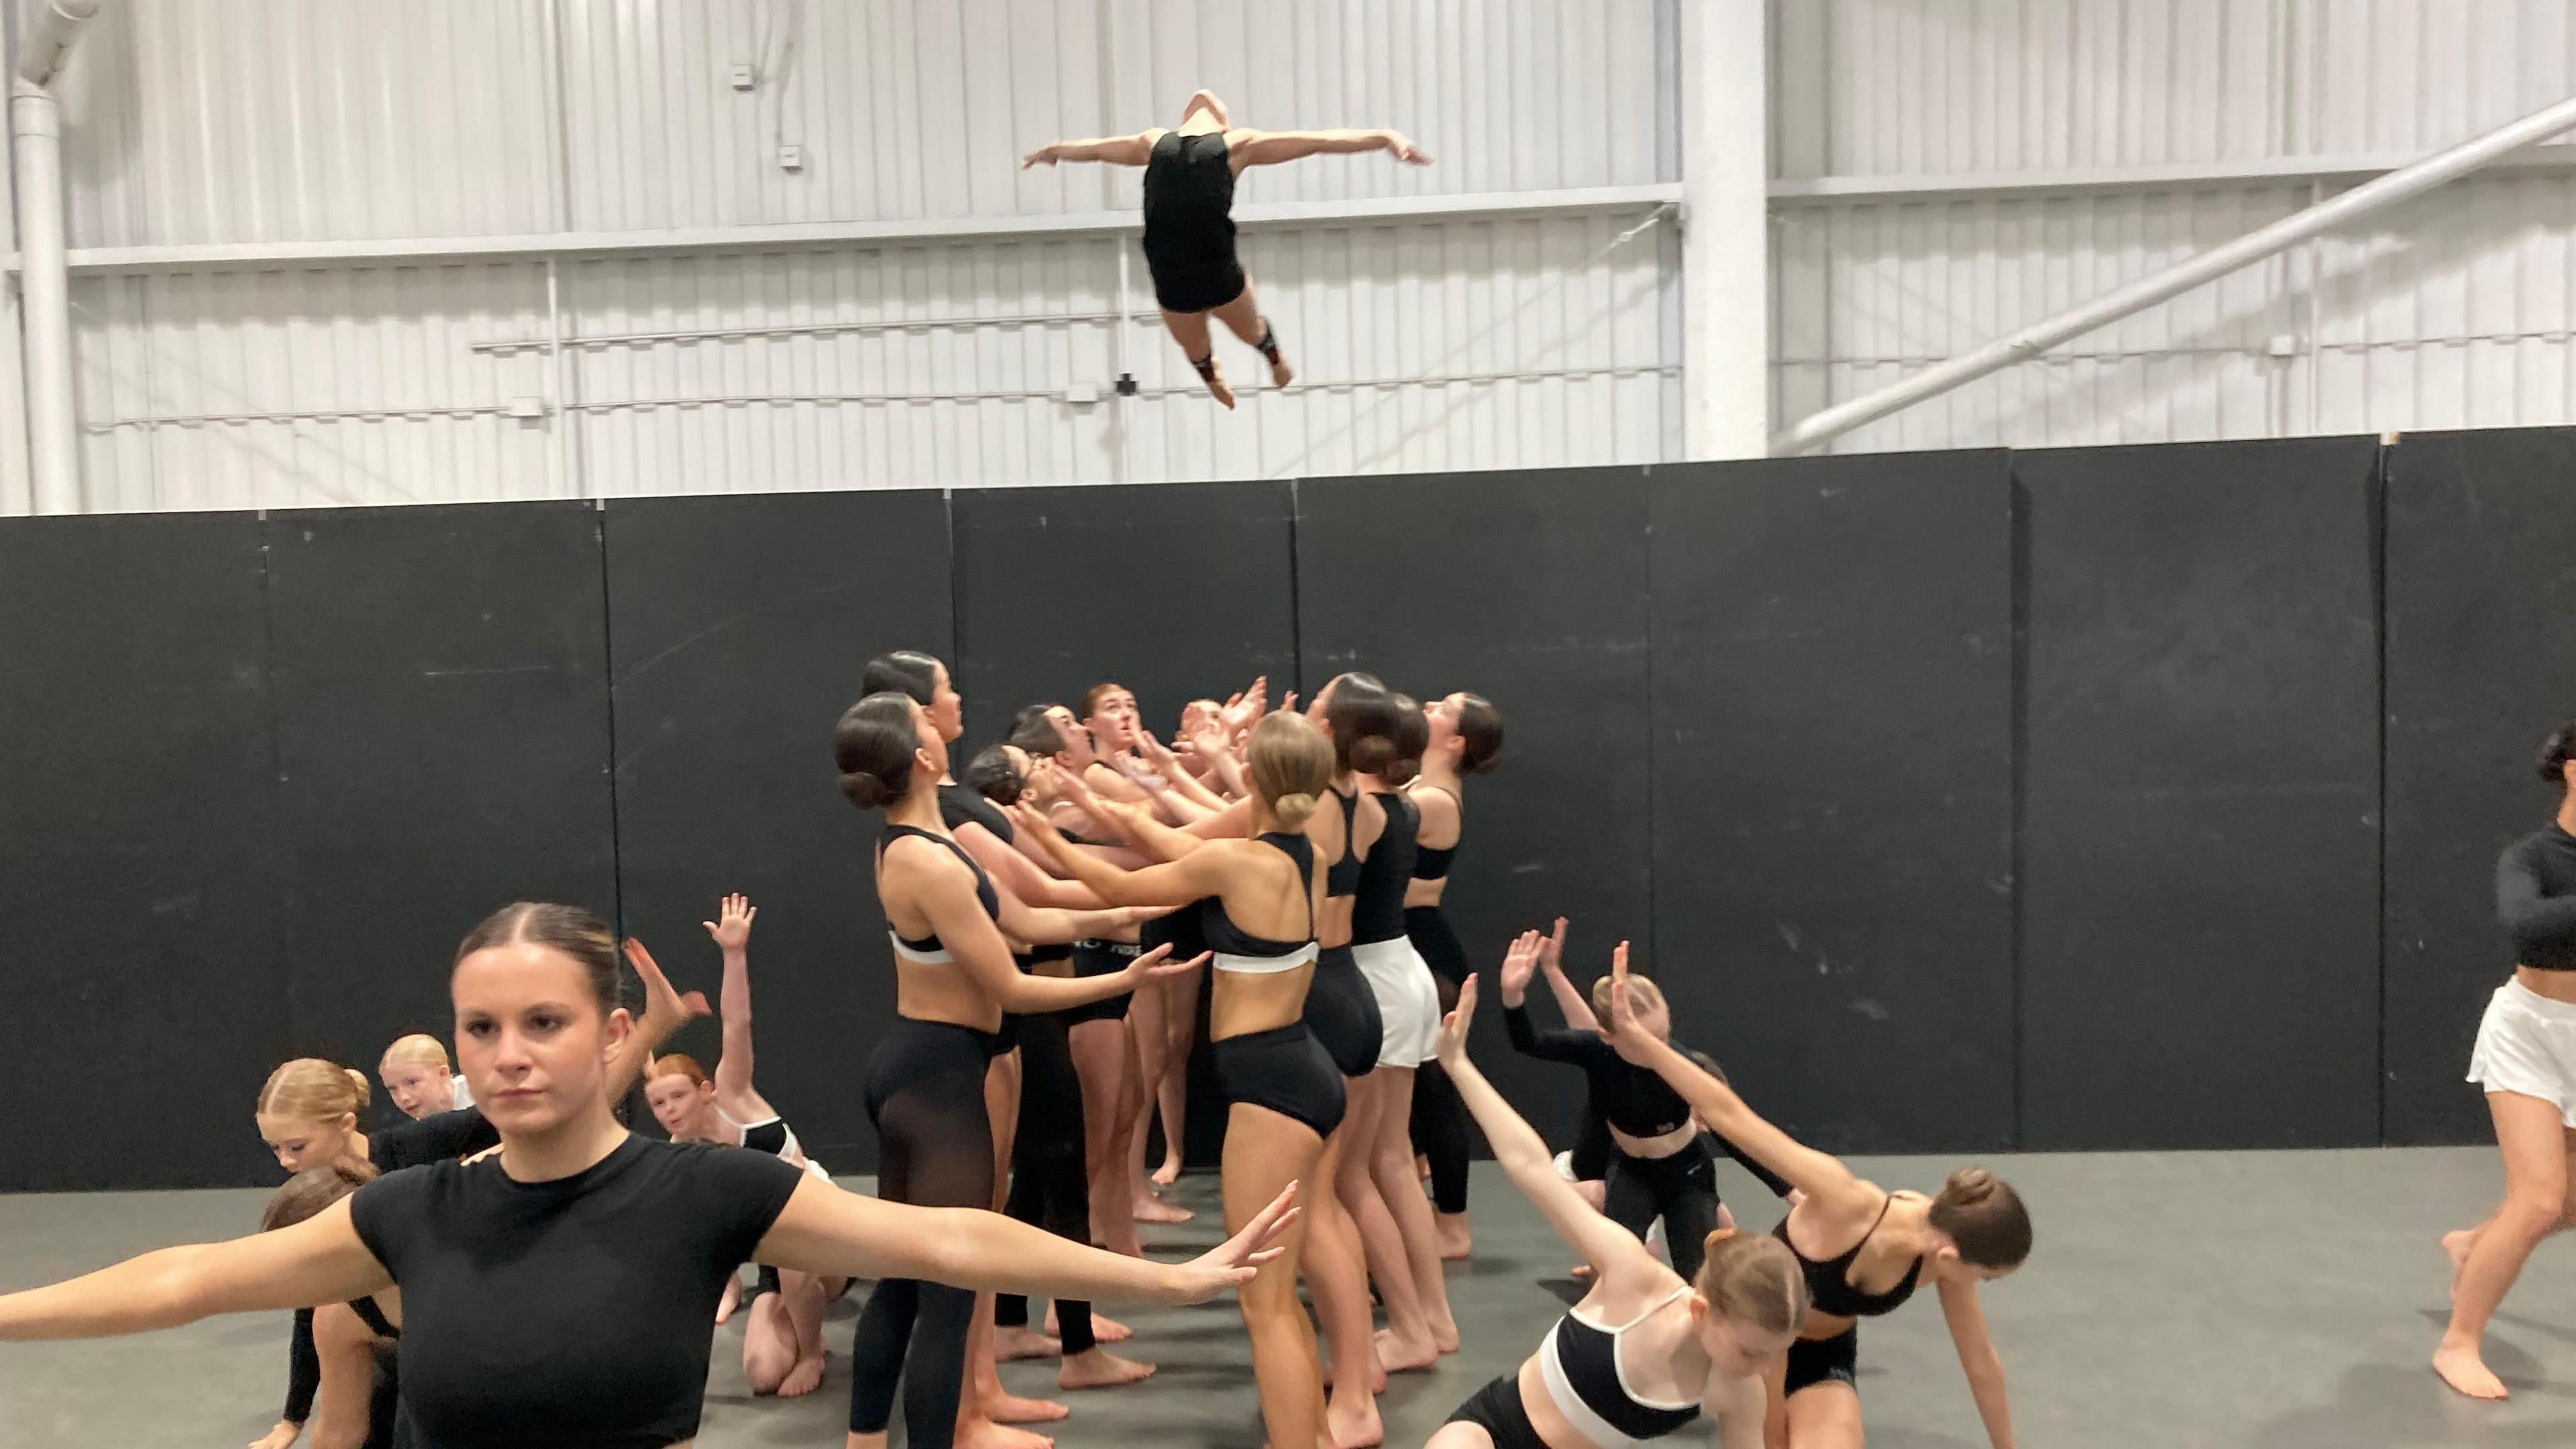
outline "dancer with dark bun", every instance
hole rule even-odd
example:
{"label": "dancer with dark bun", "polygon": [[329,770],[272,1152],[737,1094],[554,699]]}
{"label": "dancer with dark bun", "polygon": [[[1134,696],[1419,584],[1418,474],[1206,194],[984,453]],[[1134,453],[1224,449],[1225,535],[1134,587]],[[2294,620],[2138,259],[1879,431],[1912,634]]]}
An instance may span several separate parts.
{"label": "dancer with dark bun", "polygon": [[1772,1442],[1793,1449],[1856,1449],[1865,1441],[1856,1367],[1858,1319],[1889,1314],[1908,1300],[1927,1275],[1938,1289],[1946,1323],[1993,1449],[2011,1449],[2016,1444],[2001,1360],[1991,1340],[1979,1299],[1979,1286],[2013,1273],[2028,1257],[2032,1242],[2031,1220],[2014,1190],[1981,1167],[1955,1170],[1937,1196],[1882,1190],[1829,1155],[1805,1146],[1751,1110],[1729,1085],[1705,1071],[1650,1026],[1623,950],[1614,955],[1602,1026],[1609,1048],[1657,1073],[1710,1129],[1743,1149],[1803,1194],[1774,1232],[1799,1260],[1812,1302],[1775,1394]]}
{"label": "dancer with dark bun", "polygon": [[[989,1065],[1001,1051],[1004,1015],[1073,1008],[1202,963],[1164,964],[1164,951],[1141,954],[1115,975],[1082,980],[1023,975],[1015,966],[1007,939],[1060,943],[1115,928],[1129,918],[1125,912],[1071,912],[1028,907],[1003,894],[943,826],[939,790],[948,768],[945,730],[908,692],[884,691],[861,700],[844,713],[835,730],[834,751],[844,793],[858,807],[883,811],[887,823],[877,851],[877,889],[896,959],[898,1017],[871,1057],[866,1090],[867,1111],[880,1139],[879,1195],[893,1202],[998,1209],[995,1129],[984,1089]],[[854,1341],[849,1443],[856,1449],[882,1445],[901,1377],[908,1443],[928,1449],[991,1438],[994,1430],[962,1398],[976,1307],[973,1292],[897,1277],[880,1283],[863,1312]]]}
{"label": "dancer with dark bun", "polygon": [[1269,361],[1274,386],[1286,386],[1294,377],[1235,251],[1236,226],[1231,214],[1236,178],[1248,167],[1281,163],[1309,156],[1383,150],[1405,164],[1430,165],[1431,158],[1393,130],[1259,131],[1232,126],[1226,105],[1210,91],[1200,90],[1189,99],[1177,129],[1150,128],[1133,135],[1053,142],[1027,154],[1023,168],[1080,160],[1143,167],[1144,254],[1168,331],[1218,401],[1230,409],[1236,401],[1214,358],[1208,318],[1213,315]]}
{"label": "dancer with dark bun", "polygon": [[[393,1449],[402,1441],[397,1357],[400,1311],[398,1290],[389,1290],[341,1304],[321,1304],[310,1311],[317,1383],[312,1420],[312,1449]],[[275,1231],[304,1222],[380,1176],[370,1164],[346,1158],[298,1173],[272,1195],[262,1214],[261,1231]]]}
{"label": "dancer with dark bun", "polygon": [[[1249,765],[1255,792],[1247,809],[1253,838],[1205,839],[1164,826],[1139,809],[1122,818],[1139,846],[1169,858],[1131,873],[1071,845],[1034,809],[1021,807],[1022,828],[1046,845],[1061,869],[1110,900],[1143,906],[1196,904],[1203,932],[1215,955],[1210,997],[1210,1039],[1228,1115],[1221,1165],[1226,1221],[1247,1223],[1260,1204],[1303,1182],[1316,1200],[1331,1196],[1320,1180],[1323,1144],[1341,1122],[1345,1107],[1342,1077],[1308,1026],[1304,1009],[1315,970],[1314,933],[1322,900],[1316,849],[1300,829],[1314,814],[1332,776],[1332,747],[1308,721],[1285,713],[1264,719],[1251,735]],[[1313,1330],[1294,1288],[1301,1250],[1308,1240],[1301,1227],[1286,1237],[1287,1250],[1240,1295],[1268,1443],[1305,1449],[1321,1443],[1329,1424]]]}
{"label": "dancer with dark bun", "polygon": [[[1631,1232],[1601,1216],[1557,1174],[1543,1141],[1477,1070],[1464,1048],[1478,993],[1471,975],[1438,1038],[1439,1057],[1492,1146],[1499,1166],[1592,1268],[1586,1296],[1553,1325],[1516,1373],[1495,1379],[1461,1406],[1429,1441],[1426,1449],[1615,1449],[1679,1431],[1706,1409],[1717,1419],[1723,1449],[1757,1449],[1764,1441],[1766,1368],[1791,1343],[1811,1304],[1795,1255],[1777,1240],[1718,1230],[1708,1234],[1698,1270],[1686,1280],[1655,1258]],[[1504,968],[1506,976],[1532,965],[1541,939],[1532,931],[1516,940]]]}
{"label": "dancer with dark bun", "polygon": [[[1483,697],[1461,691],[1431,702],[1423,710],[1430,734],[1419,773],[1407,790],[1420,818],[1413,878],[1405,899],[1405,932],[1433,973],[1443,1012],[1455,1007],[1459,986],[1473,972],[1444,904],[1448,878],[1464,837],[1463,789],[1466,775],[1490,773],[1500,763],[1504,725],[1499,711]],[[1461,1260],[1472,1253],[1472,1235],[1467,1217],[1468,1167],[1471,1149],[1466,1110],[1437,1060],[1422,1064],[1415,1078],[1411,1129],[1414,1143],[1426,1160],[1442,1257]]]}
{"label": "dancer with dark bun", "polygon": [[[1276,1253],[1269,1244],[1294,1218],[1287,1195],[1248,1217],[1246,1231],[1190,1264],[1166,1265],[1099,1252],[985,1212],[929,1209],[848,1194],[766,1154],[640,1138],[615,1121],[609,1095],[626,1049],[642,1043],[619,997],[616,943],[606,924],[572,906],[521,903],[506,907],[465,937],[450,975],[460,1061],[499,1138],[499,1152],[470,1164],[446,1161],[388,1174],[301,1224],[232,1241],[163,1249],[66,1282],[0,1297],[0,1341],[107,1337],[177,1326],[220,1314],[338,1303],[402,1288],[401,1394],[421,1441],[445,1449],[681,1445],[699,1431],[717,1299],[724,1280],[746,1258],[801,1272],[1179,1304],[1207,1300],[1245,1282]],[[925,929],[908,902],[897,904],[898,929]],[[941,904],[941,924],[964,917]]]}
{"label": "dancer with dark bun", "polygon": [[2475,1399],[2508,1398],[2506,1386],[2483,1362],[2481,1344],[2485,1328],[2539,1242],[2576,1222],[2576,1042],[2576,832],[2576,720],[2555,729],[2543,743],[2537,763],[2539,778],[2560,794],[2554,819],[2501,853],[2496,872],[2497,913],[2514,953],[2514,974],[2492,994],[2476,1037],[2466,1080],[2483,1088],[2505,1168],[2505,1199],[2485,1223],[2444,1236],[2453,1271],[2451,1318],[2432,1365],[2448,1386]]}
{"label": "dancer with dark bun", "polygon": [[[672,1140],[711,1142],[767,1153],[828,1181],[829,1172],[806,1156],[797,1134],[755,1086],[752,1001],[746,944],[757,912],[746,897],[735,893],[720,900],[718,920],[702,923],[721,953],[720,1017],[723,1047],[712,1075],[686,1054],[654,1057],[646,1072],[645,1095],[653,1113]],[[826,1365],[820,1322],[826,1304],[848,1289],[847,1280],[820,1280],[804,1274],[763,1267],[751,1301],[741,1357],[746,1380],[754,1395],[801,1396],[818,1388]],[[657,971],[642,942],[627,940],[626,957],[642,971]],[[719,1323],[730,1317],[732,1292],[717,1313]]]}

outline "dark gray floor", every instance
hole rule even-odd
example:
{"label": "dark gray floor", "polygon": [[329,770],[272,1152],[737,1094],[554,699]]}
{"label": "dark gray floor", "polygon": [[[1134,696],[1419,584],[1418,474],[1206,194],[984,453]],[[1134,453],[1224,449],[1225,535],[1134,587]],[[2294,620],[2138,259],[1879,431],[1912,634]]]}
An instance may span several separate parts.
{"label": "dark gray floor", "polygon": [[[2396,1150],[2320,1153],[2029,1156],[1996,1163],[2032,1203],[2040,1238],[2031,1267],[1987,1292],[1988,1310],[2008,1368],[2023,1445],[2073,1449],[2192,1447],[2576,1446],[2576,1245],[2545,1244],[2498,1323],[2489,1359],[2517,1391],[2510,1405],[2479,1406],[2447,1394],[2424,1366],[2441,1322],[2446,1272],[2434,1238],[2490,1206],[2501,1175],[2489,1150]],[[232,1449],[267,1429],[283,1385],[285,1316],[267,1314],[111,1343],[0,1346],[0,1449]],[[1392,1446],[1418,1445],[1462,1397],[1525,1354],[1554,1315],[1566,1252],[1488,1165],[1475,1180],[1479,1256],[1451,1281],[1468,1348],[1432,1373],[1402,1376],[1382,1401]],[[1072,1396],[1075,1416],[1056,1428],[1060,1445],[1258,1445],[1260,1438],[1244,1343],[1231,1306],[1136,1314],[1136,1354],[1162,1364],[1162,1376],[1143,1387]],[[0,1196],[0,1290],[49,1280],[162,1244],[239,1232],[253,1221],[259,1193]],[[1945,1449],[1984,1442],[1930,1294],[1864,1333],[1862,1388],[1874,1446]],[[702,1446],[837,1445],[845,1403],[849,1306],[833,1319],[834,1370],[820,1394],[791,1404],[754,1402],[740,1388],[738,1330],[719,1330]],[[1861,1164],[1888,1185],[1935,1187],[1944,1164],[1898,1159]],[[1777,1209],[1729,1165],[1723,1186],[1753,1226],[1768,1226]],[[1018,1363],[1003,1373],[1023,1393],[1052,1386],[1052,1366]],[[1197,1224],[1160,1236],[1175,1247],[1213,1239]],[[1186,1181],[1183,1201],[1209,1207],[1212,1179]]]}

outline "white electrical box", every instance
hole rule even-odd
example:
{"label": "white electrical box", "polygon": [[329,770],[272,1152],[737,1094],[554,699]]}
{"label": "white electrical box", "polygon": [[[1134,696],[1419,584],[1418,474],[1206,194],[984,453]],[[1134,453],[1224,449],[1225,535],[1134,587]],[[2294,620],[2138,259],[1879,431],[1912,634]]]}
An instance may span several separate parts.
{"label": "white electrical box", "polygon": [[1086,383],[1068,385],[1063,395],[1064,402],[1072,405],[1083,406],[1096,404],[1100,399],[1100,390],[1096,384]]}
{"label": "white electrical box", "polygon": [[2268,350],[2270,356],[2277,359],[2287,359],[2296,356],[2301,348],[2298,337],[2292,333],[2275,334],[2269,341]]}
{"label": "white electrical box", "polygon": [[781,145],[778,152],[778,163],[782,169],[789,171],[801,170],[803,163],[802,146],[790,143]]}
{"label": "white electrical box", "polygon": [[515,419],[530,420],[542,418],[547,414],[546,404],[540,396],[522,395],[512,398],[508,406],[508,415]]}
{"label": "white electrical box", "polygon": [[749,91],[754,89],[757,83],[755,67],[748,64],[738,64],[730,68],[729,78],[732,88],[738,91]]}

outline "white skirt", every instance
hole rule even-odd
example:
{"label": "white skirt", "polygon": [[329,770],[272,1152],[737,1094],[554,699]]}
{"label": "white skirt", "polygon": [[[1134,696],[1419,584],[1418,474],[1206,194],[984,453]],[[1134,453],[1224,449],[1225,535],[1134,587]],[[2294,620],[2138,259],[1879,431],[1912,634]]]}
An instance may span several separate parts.
{"label": "white skirt", "polygon": [[1385,941],[1353,945],[1352,954],[1379,1008],[1382,1024],[1380,1066],[1414,1069],[1435,1056],[1441,1018],[1437,988],[1428,965],[1405,936]]}
{"label": "white skirt", "polygon": [[2467,1076],[2469,1082],[2481,1085],[2488,1093],[2508,1092],[2548,1101],[2560,1109],[2565,1126],[2576,1129],[2576,1003],[2561,1002],[2535,993],[2514,980],[2496,990],[2481,1022]]}

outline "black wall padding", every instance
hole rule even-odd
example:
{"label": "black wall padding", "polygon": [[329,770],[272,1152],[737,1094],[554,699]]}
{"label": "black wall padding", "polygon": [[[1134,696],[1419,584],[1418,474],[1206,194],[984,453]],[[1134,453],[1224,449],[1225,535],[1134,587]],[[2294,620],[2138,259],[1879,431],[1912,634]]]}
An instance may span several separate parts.
{"label": "black wall padding", "polygon": [[458,941],[488,913],[515,899],[570,902],[607,915],[616,909],[598,512],[579,502],[282,512],[267,519],[290,1049],[373,1072],[384,1045],[407,1031],[452,1036],[448,970]]}
{"label": "black wall padding", "polygon": [[2378,1129],[2377,639],[2373,585],[2376,444],[2363,438],[2014,454],[2028,536],[2023,894],[2022,1118],[2025,1148],[2283,1148],[2374,1143]]}
{"label": "black wall padding", "polygon": [[[1270,481],[1104,487],[961,490],[952,499],[957,555],[957,654],[968,727],[964,755],[1000,740],[1021,705],[1060,702],[1080,714],[1082,693],[1104,680],[1122,683],[1136,695],[1146,726],[1168,745],[1174,742],[1180,709],[1194,697],[1226,698],[1266,672],[1274,706],[1296,683],[1291,485]],[[1213,1163],[1225,1123],[1204,1049],[1194,1053],[1190,1156]]]}
{"label": "black wall padding", "polygon": [[[1580,1088],[1572,1069],[1518,1058],[1503,1042],[1491,976],[1512,934],[1563,913],[1572,919],[1567,968],[1582,981],[1606,969],[1612,944],[1631,938],[1641,969],[1651,965],[1646,475],[1640,467],[1299,481],[1297,550],[1301,688],[1310,693],[1346,669],[1375,672],[1392,688],[1426,699],[1465,689],[1491,698],[1507,720],[1501,767],[1467,783],[1464,840],[1445,898],[1470,959],[1486,981],[1476,1058],[1503,1088],[1547,1131],[1571,1130]],[[1542,1022],[1554,1020],[1552,1002],[1533,1007]]]}
{"label": "black wall padding", "polygon": [[277,1179],[251,1123],[255,1094],[285,1048],[284,968],[280,958],[260,523],[246,513],[15,519],[0,527],[0,835],[0,912],[10,924],[7,1009],[0,1017],[0,1050],[22,1092],[18,1108],[0,1115],[0,1191],[246,1186]]}
{"label": "black wall padding", "polygon": [[1752,1101],[1801,1138],[1833,1151],[2004,1150],[2014,1141],[2011,789],[2010,500],[2007,455],[1997,451],[1658,467],[1651,471],[1656,952],[1683,985],[1673,993],[1677,1036],[1714,1054]]}
{"label": "black wall padding", "polygon": [[2539,743],[2576,712],[2576,514],[2576,430],[2409,435],[2387,453],[2384,1020],[2386,1141],[2410,1144],[2488,1142],[2492,1135],[2481,1091],[2463,1081],[2480,1011],[2510,973],[2514,955],[2495,918],[2495,866],[2504,847],[2548,822],[2559,798],[2533,771]]}
{"label": "black wall padding", "polygon": [[[606,526],[616,728],[618,829],[627,929],[646,941],[678,985],[719,996],[719,957],[702,928],[724,892],[742,890],[760,910],[750,943],[760,1090],[794,1125],[809,1152],[837,1172],[872,1172],[877,1148],[862,1099],[868,1054],[894,1012],[894,969],[872,883],[872,851],[882,816],[858,810],[840,794],[830,746],[835,720],[858,697],[865,660],[895,647],[949,656],[953,639],[946,509],[938,492],[903,491],[642,499],[610,503]],[[719,1047],[716,1027],[701,1023],[677,1044],[713,1069]]]}

